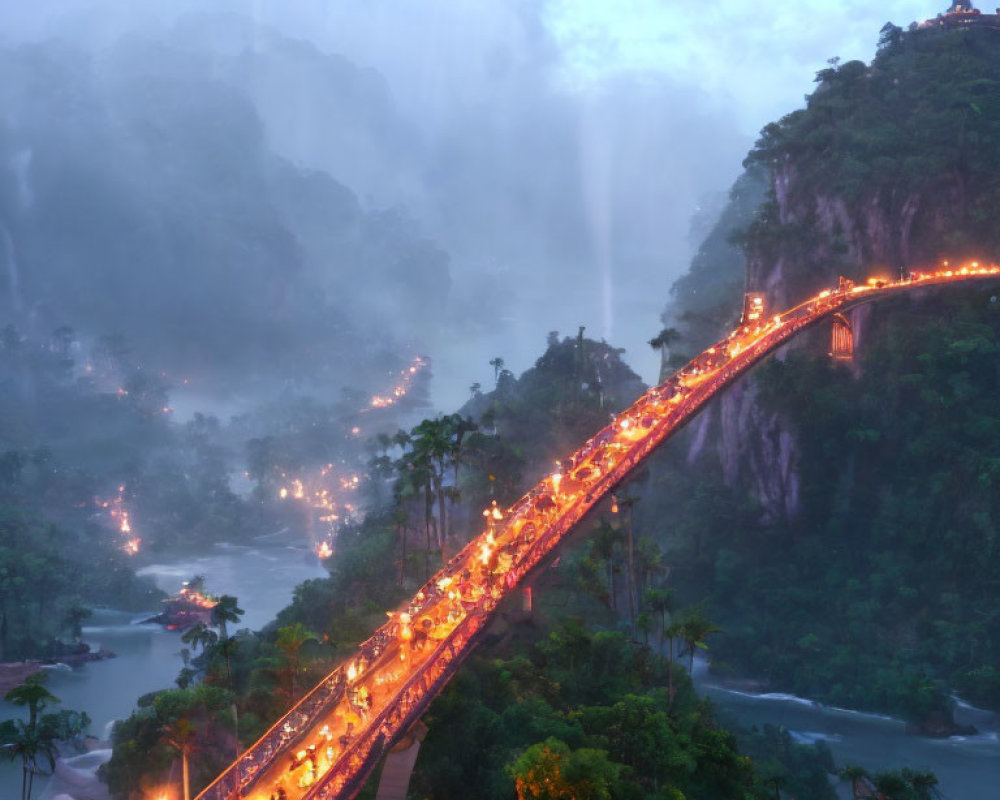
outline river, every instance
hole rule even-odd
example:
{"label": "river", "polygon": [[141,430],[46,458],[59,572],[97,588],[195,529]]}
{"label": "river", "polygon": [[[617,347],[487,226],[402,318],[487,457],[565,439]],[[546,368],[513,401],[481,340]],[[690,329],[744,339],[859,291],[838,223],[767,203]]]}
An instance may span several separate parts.
{"label": "river", "polygon": [[974,736],[956,736],[945,739],[932,739],[907,735],[903,721],[889,717],[823,706],[803,698],[784,694],[755,694],[729,689],[713,684],[703,661],[695,670],[695,681],[700,693],[708,695],[723,714],[734,718],[747,727],[769,724],[786,727],[796,741],[808,743],[824,740],[830,748],[839,768],[847,764],[862,766],[872,771],[904,767],[933,771],[940,781],[939,788],[945,800],[997,800],[1000,796],[1000,719],[995,715],[972,708],[960,702],[955,714],[958,722],[976,726],[980,733]]}
{"label": "river", "polygon": [[[110,610],[97,610],[83,630],[84,640],[95,646],[100,645],[116,653],[116,658],[86,664],[76,669],[58,668],[49,670],[48,688],[62,701],[61,708],[86,711],[92,719],[91,733],[107,739],[112,721],[128,717],[141,695],[160,689],[171,688],[182,665],[180,633],[167,631],[158,625],[137,622],[150,615]],[[271,621],[277,612],[291,601],[294,587],[306,579],[326,576],[326,572],[304,548],[220,546],[208,555],[144,567],[139,573],[152,576],[160,589],[171,594],[178,591],[183,581],[195,575],[204,575],[207,592],[235,595],[245,613],[240,626],[258,630]],[[20,791],[21,774],[19,765],[0,762],[0,798],[16,797]],[[0,718],[12,716],[19,711],[0,701]],[[45,798],[47,786],[36,784],[32,797]]]}
{"label": "river", "polygon": [[[997,718],[966,708],[959,708],[960,721],[974,723],[982,732],[976,736],[933,740],[907,736],[900,720],[825,707],[788,695],[752,695],[713,685],[703,662],[698,662],[695,677],[700,691],[709,695],[720,710],[748,726],[769,723],[786,727],[800,741],[826,740],[839,764],[856,764],[873,769],[904,766],[935,771],[946,800],[996,800],[1000,795],[1000,747]],[[62,700],[63,707],[84,710],[93,718],[92,732],[105,739],[113,721],[129,716],[139,695],[171,686],[182,665],[180,635],[155,625],[136,623],[144,615],[99,609],[84,630],[85,640],[117,652],[117,658],[85,665],[77,669],[50,669],[49,689]],[[205,556],[145,567],[141,572],[152,576],[163,591],[175,593],[183,581],[197,574],[205,575],[208,591],[235,595],[245,612],[242,626],[258,630],[291,600],[294,587],[306,579],[325,576],[325,570],[302,548],[221,546]],[[20,788],[20,768],[0,761],[0,797],[14,797]],[[46,798],[45,786],[37,786],[33,797]],[[0,702],[2,716],[10,716],[11,708]]]}

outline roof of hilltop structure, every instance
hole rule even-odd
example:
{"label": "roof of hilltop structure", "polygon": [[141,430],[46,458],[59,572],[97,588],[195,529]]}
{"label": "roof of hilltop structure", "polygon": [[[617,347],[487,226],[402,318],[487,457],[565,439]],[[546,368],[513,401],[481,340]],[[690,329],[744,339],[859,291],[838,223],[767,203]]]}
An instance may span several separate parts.
{"label": "roof of hilltop structure", "polygon": [[911,28],[922,29],[946,28],[953,29],[973,26],[982,27],[992,27],[1000,29],[1000,8],[995,9],[993,13],[984,13],[975,8],[971,0],[959,0],[935,18],[927,20],[921,23],[915,23]]}

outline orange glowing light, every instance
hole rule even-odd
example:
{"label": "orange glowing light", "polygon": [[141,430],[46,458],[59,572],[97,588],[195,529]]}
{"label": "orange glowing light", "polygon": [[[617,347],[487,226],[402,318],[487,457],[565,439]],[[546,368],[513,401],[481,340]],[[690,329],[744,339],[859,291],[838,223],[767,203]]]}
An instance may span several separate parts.
{"label": "orange glowing light", "polygon": [[389,395],[374,395],[370,401],[370,407],[375,408],[385,408],[393,405],[407,394],[418,371],[427,365],[427,361],[421,357],[415,357],[408,368],[404,369],[400,374],[400,383],[393,387]]}
{"label": "orange glowing light", "polygon": [[321,559],[325,559],[330,558],[333,554],[333,549],[329,542],[323,540],[317,547],[317,556]]}
{"label": "orange glowing light", "polygon": [[208,610],[217,605],[217,599],[209,595],[203,594],[188,587],[187,583],[184,583],[178,595],[189,603]]}
{"label": "orange glowing light", "polygon": [[[405,607],[408,611],[388,611],[386,623],[361,651],[317,686],[317,690],[341,689],[345,673],[349,685],[331,714],[326,704],[315,714],[301,704],[296,707],[304,716],[283,724],[283,732],[297,736],[280,751],[270,751],[272,742],[249,754],[260,770],[248,786],[236,764],[215,792],[204,797],[216,800],[227,797],[234,775],[246,796],[264,800],[277,788],[289,785],[287,756],[301,740],[309,746],[297,753],[296,779],[301,787],[324,785],[340,791],[346,782],[362,775],[369,753],[375,753],[374,737],[385,734],[384,743],[401,732],[399,725],[409,717],[386,712],[424,708],[440,684],[416,678],[438,676],[451,660],[460,661],[503,597],[517,590],[517,582],[544,557],[607,492],[616,513],[624,503],[612,491],[662,438],[689,420],[699,404],[800,329],[834,313],[921,281],[943,283],[973,275],[1000,275],[1000,267],[971,265],[924,273],[911,271],[905,280],[881,280],[856,286],[846,279],[773,319],[774,326],[742,326],[686,367],[683,376],[675,376],[642,397],[631,410],[606,427],[566,462],[571,481],[566,494],[560,494],[562,464],[505,513],[493,503],[483,513],[488,529],[464,547]],[[332,502],[327,494],[304,481],[307,502]],[[448,647],[400,647],[401,642],[418,643],[422,634]],[[510,576],[511,580],[495,581],[480,567],[494,564],[496,573]],[[341,751],[326,743],[340,741]],[[530,609],[530,587],[525,594]]]}

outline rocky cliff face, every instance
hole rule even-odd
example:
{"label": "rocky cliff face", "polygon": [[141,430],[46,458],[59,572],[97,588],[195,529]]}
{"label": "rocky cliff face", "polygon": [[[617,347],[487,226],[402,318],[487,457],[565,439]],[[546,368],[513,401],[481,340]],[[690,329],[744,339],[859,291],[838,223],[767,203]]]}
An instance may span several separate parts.
{"label": "rocky cliff face", "polygon": [[699,418],[694,438],[688,452],[688,463],[693,464],[701,457],[717,458],[721,465],[724,482],[731,486],[748,481],[763,511],[763,523],[794,519],[799,510],[799,467],[800,451],[792,432],[780,415],[764,410],[757,401],[757,385],[750,380],[738,383]]}
{"label": "rocky cliff face", "polygon": [[[944,260],[1000,259],[1000,197],[1000,30],[902,31],[884,32],[878,55],[870,65],[854,61],[822,71],[807,106],[766,127],[746,163],[751,172],[764,175],[768,189],[754,219],[742,228],[715,232],[721,238],[738,240],[744,252],[746,288],[764,293],[769,309],[782,310],[835,283],[840,275],[860,281],[874,275],[897,277],[904,270],[930,267]],[[762,404],[752,375],[705,412],[688,458],[717,458],[727,484],[744,486],[755,493],[767,520],[793,519],[800,509],[799,447],[790,423]],[[678,282],[691,296],[700,284],[735,284],[731,263],[720,259],[714,274],[705,264],[693,264],[691,273]],[[862,345],[872,310],[865,308],[851,312],[856,348]],[[790,346],[826,352],[828,329],[800,338]],[[684,308],[672,311],[681,328],[684,324]],[[699,349],[692,325],[688,327],[693,352]]]}
{"label": "rocky cliff face", "polygon": [[903,270],[928,266],[948,257],[950,232],[960,228],[967,211],[960,175],[945,175],[938,184],[920,191],[888,192],[878,189],[851,199],[807,184],[798,178],[794,166],[788,163],[775,170],[772,179],[771,194],[776,224],[799,235],[747,248],[747,287],[765,293],[771,308],[784,309],[828,286],[835,285],[840,275],[858,280],[877,274],[896,278]]}

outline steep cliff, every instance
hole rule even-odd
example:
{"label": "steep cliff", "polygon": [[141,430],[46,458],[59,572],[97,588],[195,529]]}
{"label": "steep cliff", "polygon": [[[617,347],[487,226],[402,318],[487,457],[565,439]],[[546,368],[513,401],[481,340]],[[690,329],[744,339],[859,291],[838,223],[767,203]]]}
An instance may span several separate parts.
{"label": "steep cliff", "polygon": [[[683,453],[664,452],[642,520],[664,532],[672,578],[683,594],[707,599],[726,633],[713,647],[713,664],[761,677],[773,687],[838,704],[900,713],[936,732],[948,732],[948,693],[955,690],[991,708],[1000,708],[1000,607],[994,577],[1000,573],[1000,287],[920,293],[852,311],[856,355],[850,364],[828,358],[829,328],[801,336],[714,403],[685,436]],[[845,277],[890,276],[948,259],[1000,260],[1000,31],[982,27],[904,31],[887,25],[872,65],[850,62],[823,70],[805,108],[766,128],[747,160],[745,183],[763,174],[767,189],[747,225],[747,194],[735,198],[689,273],[676,287],[665,320],[682,334],[675,347],[693,350],[726,328],[726,313],[716,313],[717,330],[692,324],[686,301],[711,296],[738,306],[737,284],[765,293],[771,308],[784,308]],[[732,256],[739,244],[745,260]]]}
{"label": "steep cliff", "polygon": [[865,278],[875,269],[895,274],[901,269],[924,266],[946,258],[995,258],[1000,252],[1000,231],[995,224],[1000,206],[1000,32],[989,28],[900,31],[887,25],[876,57],[870,65],[854,61],[824,69],[817,77],[818,86],[805,107],[766,127],[746,163],[767,167],[771,180],[769,196],[757,219],[744,233],[749,287],[764,291],[781,307],[835,280],[838,274]]}
{"label": "steep cliff", "polygon": [[[731,324],[741,287],[765,293],[770,308],[783,309],[844,277],[894,276],[948,259],[1000,259],[1000,91],[1000,31],[984,27],[903,31],[888,24],[883,30],[876,59],[868,66],[858,61],[832,65],[817,75],[817,87],[803,108],[766,127],[746,162],[747,172],[734,187],[731,202],[686,275],[674,287],[664,322],[677,326],[686,338],[678,347],[694,352]],[[711,409],[701,444],[714,443],[728,484],[752,483],[766,519],[793,519],[799,513],[798,446],[789,422],[760,407],[752,384],[728,395]],[[871,309],[858,309],[851,314],[857,345],[862,346]],[[794,346],[820,351],[827,345],[821,333]],[[702,446],[692,450],[691,458],[706,452]]]}

